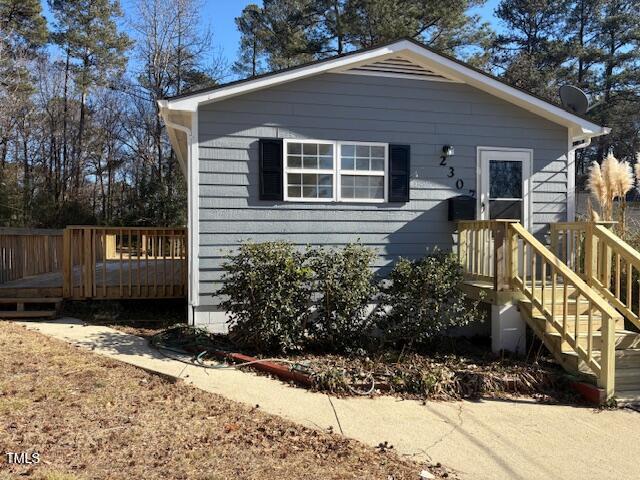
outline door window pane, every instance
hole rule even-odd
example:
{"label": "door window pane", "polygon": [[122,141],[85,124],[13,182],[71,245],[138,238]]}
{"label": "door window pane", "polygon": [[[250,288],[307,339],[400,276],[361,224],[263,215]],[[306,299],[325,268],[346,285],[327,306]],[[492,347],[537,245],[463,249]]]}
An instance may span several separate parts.
{"label": "door window pane", "polygon": [[499,219],[509,219],[522,220],[523,216],[522,207],[522,200],[490,200],[489,203],[490,220]]}
{"label": "door window pane", "polygon": [[489,170],[490,194],[490,198],[494,199],[505,198],[522,198],[522,162],[518,161],[503,161],[491,160]]}

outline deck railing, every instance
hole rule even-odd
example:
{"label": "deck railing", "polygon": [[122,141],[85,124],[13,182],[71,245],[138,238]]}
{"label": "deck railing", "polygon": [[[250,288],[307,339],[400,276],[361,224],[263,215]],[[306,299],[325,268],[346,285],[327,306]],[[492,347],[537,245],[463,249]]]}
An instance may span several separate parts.
{"label": "deck railing", "polygon": [[32,276],[61,271],[63,260],[63,230],[4,228],[0,228],[0,284]]}
{"label": "deck railing", "polygon": [[[516,223],[510,225],[510,231],[507,249],[512,252],[508,269],[512,287],[522,293],[531,303],[532,307],[541,313],[548,328],[560,334],[562,342],[571,348],[598,379],[598,385],[606,391],[608,397],[613,396],[615,376],[615,325],[621,315],[601,296],[520,224]],[[596,336],[600,337],[599,356],[594,355],[596,340]],[[569,299],[575,306],[572,313],[569,305]],[[600,325],[596,325],[594,316],[598,317]]]}
{"label": "deck railing", "polygon": [[[640,328],[640,254],[632,247],[612,232],[609,228],[610,223],[578,222],[567,222],[551,225],[551,236],[553,248],[562,259],[566,259],[585,280],[591,286],[596,290],[638,328]],[[568,240],[578,246],[573,249],[564,247]]]}
{"label": "deck railing", "polygon": [[167,298],[182,297],[186,296],[187,274],[186,228],[116,227],[92,227],[68,227],[64,233],[64,246],[63,295],[67,298],[95,298],[99,299],[118,298]]}
{"label": "deck railing", "polygon": [[[560,336],[563,344],[567,345],[597,378],[599,386],[605,389],[608,398],[614,393],[615,335],[615,323],[621,316],[601,295],[518,222],[509,220],[492,220],[488,221],[465,221],[459,223],[459,255],[467,279],[491,282],[495,291],[510,290],[527,298],[531,304],[532,312],[541,317],[546,325],[543,331],[556,331]],[[576,259],[583,258],[578,254],[566,247]],[[599,335],[598,351],[594,349]],[[569,304],[576,304],[574,309]]]}
{"label": "deck railing", "polygon": [[494,291],[502,291],[510,288],[506,270],[507,253],[505,249],[508,226],[517,220],[489,220],[487,221],[462,221],[458,223],[458,252],[467,280],[473,280],[493,283]]}

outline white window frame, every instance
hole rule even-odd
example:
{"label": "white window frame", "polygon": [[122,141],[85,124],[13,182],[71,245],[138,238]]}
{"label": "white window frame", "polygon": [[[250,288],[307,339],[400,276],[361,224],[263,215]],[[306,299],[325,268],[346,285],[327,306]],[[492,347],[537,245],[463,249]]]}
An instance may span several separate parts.
{"label": "white window frame", "polygon": [[[337,180],[338,186],[337,193],[339,202],[356,203],[386,203],[388,200],[388,175],[389,147],[387,143],[371,142],[355,142],[344,141],[338,142],[337,159]],[[366,170],[343,170],[341,164],[341,150],[343,145],[360,145],[384,147],[384,168],[383,172]],[[341,193],[341,183],[340,179],[343,174],[346,176],[383,176],[383,182],[384,194],[382,199],[369,199],[343,198]]]}
{"label": "white window frame", "polygon": [[[321,203],[334,202],[336,197],[336,178],[337,174],[336,165],[336,156],[337,142],[333,141],[321,140],[297,139],[284,139],[283,146],[283,177],[284,201],[293,202],[319,202]],[[333,153],[333,167],[331,170],[327,169],[289,168],[287,159],[288,153],[288,143],[313,144],[331,144]],[[332,189],[333,195],[329,198],[307,198],[289,197],[288,192],[288,173],[301,174],[331,174],[333,177]]]}
{"label": "white window frame", "polygon": [[[388,179],[389,147],[389,143],[353,141],[337,141],[313,139],[283,139],[283,199],[287,202],[306,202],[329,203],[333,202],[350,203],[386,203],[388,200]],[[323,169],[288,168],[288,143],[313,144],[329,144],[333,146],[333,170]],[[384,148],[384,172],[374,171],[343,170],[341,166],[341,151],[342,145],[357,145],[378,146]],[[288,192],[288,173],[309,174],[331,174],[333,177],[333,196],[330,198],[307,198],[289,197]],[[341,194],[341,183],[340,178],[342,174],[352,176],[358,175],[363,176],[383,176],[384,198],[380,199],[371,199],[343,198]]]}

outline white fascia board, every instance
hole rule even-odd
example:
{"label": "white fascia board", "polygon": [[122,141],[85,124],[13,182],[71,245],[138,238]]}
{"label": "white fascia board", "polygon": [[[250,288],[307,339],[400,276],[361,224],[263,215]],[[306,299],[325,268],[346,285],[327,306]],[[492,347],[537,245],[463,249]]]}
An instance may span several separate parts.
{"label": "white fascia board", "polygon": [[195,112],[199,105],[210,103],[281,84],[333,71],[337,72],[391,56],[401,54],[443,76],[457,82],[465,83],[525,109],[533,113],[556,123],[579,131],[582,138],[609,134],[608,129],[573,114],[561,108],[518,89],[510,86],[489,76],[407,40],[401,40],[393,44],[333,59],[248,81],[194,94],[189,96],[162,101],[167,109]]}

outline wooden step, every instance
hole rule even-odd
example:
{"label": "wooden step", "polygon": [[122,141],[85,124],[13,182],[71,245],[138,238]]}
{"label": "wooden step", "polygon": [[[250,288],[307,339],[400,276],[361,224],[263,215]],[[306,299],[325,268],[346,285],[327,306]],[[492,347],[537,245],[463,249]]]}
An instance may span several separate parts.
{"label": "wooden step", "polygon": [[[529,318],[540,324],[542,329],[543,326],[546,332],[552,333],[557,331],[535,307],[532,312],[531,302],[519,302],[520,311],[525,310]],[[586,333],[588,329],[589,319],[588,314],[578,315],[580,333]],[[593,312],[591,316],[592,328],[593,331],[599,330],[602,325],[601,316],[599,312]],[[567,315],[567,329],[570,333],[575,331],[576,315]],[[624,318],[621,317],[616,320],[616,331],[624,331]],[[556,315],[556,321],[561,325],[563,321],[562,315]]]}
{"label": "wooden step", "polygon": [[[640,334],[625,330],[615,331],[615,346],[616,350],[623,350],[627,349],[640,348]],[[561,342],[561,334],[554,330],[554,331],[546,333],[558,348],[565,352],[572,351],[572,348],[565,342]],[[601,331],[595,331],[592,335],[592,350],[597,351],[601,349]],[[583,333],[578,334],[578,344],[586,350],[588,346],[588,335],[583,329]]]}
{"label": "wooden step", "polygon": [[55,311],[43,310],[33,310],[31,311],[27,310],[25,311],[0,311],[0,319],[7,319],[30,318],[46,318],[48,319],[53,318],[57,315]]}
{"label": "wooden step", "polygon": [[0,304],[15,304],[22,303],[20,304],[32,303],[37,304],[54,303],[58,303],[62,302],[63,298],[52,297],[48,297],[44,298],[40,297],[26,298],[25,297],[19,298],[4,298],[0,297]]}

